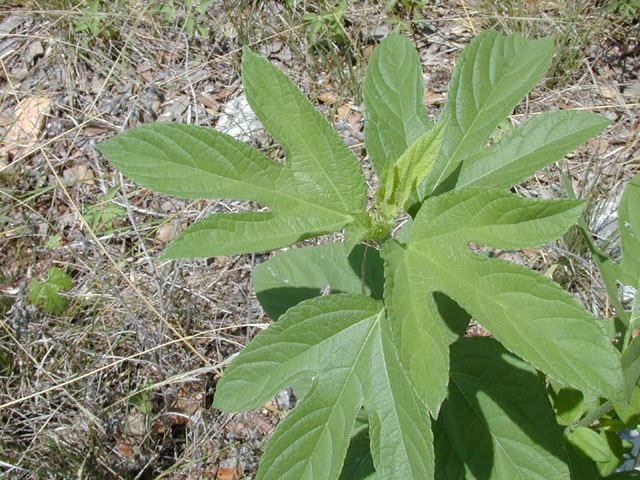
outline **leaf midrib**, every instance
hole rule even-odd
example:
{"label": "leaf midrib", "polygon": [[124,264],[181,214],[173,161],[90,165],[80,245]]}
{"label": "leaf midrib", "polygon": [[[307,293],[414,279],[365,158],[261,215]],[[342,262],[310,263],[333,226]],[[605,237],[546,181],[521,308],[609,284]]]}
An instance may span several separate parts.
{"label": "leaf midrib", "polygon": [[[475,127],[478,121],[479,123],[480,112],[486,111],[488,109],[487,105],[491,106],[496,104],[494,99],[492,102],[492,97],[497,88],[505,79],[504,73],[495,87],[492,83],[493,88],[491,93],[486,99],[484,103],[477,108],[475,116],[468,128],[462,134],[457,140],[457,145],[454,151],[449,155],[445,166],[440,173],[434,185],[438,185],[441,181],[448,168],[456,158],[459,151],[465,143],[470,134],[475,131]],[[456,102],[455,107],[451,113],[449,113],[455,120],[455,125],[457,125],[459,130],[462,131],[457,115],[458,107],[457,109],[458,100],[456,97],[455,102]],[[511,73],[512,66],[516,63],[523,54],[521,53],[513,59],[514,60],[504,67],[504,71]],[[462,82],[462,71],[461,73],[458,82],[457,88],[460,89]],[[471,94],[475,100],[475,96],[472,89]]]}
{"label": "leaf midrib", "polygon": [[[408,112],[409,116],[406,115],[407,111],[405,109],[406,105],[404,101],[402,92],[392,87],[385,80],[385,85],[390,89],[398,100],[396,103],[399,108],[400,114],[395,116],[399,118],[402,128],[401,136],[402,136],[405,143],[405,149],[410,148],[409,139],[409,126],[414,118],[418,116],[417,112],[413,109],[410,108]],[[403,65],[405,61],[411,61],[406,59],[406,57],[412,54],[404,49],[402,53],[403,57],[398,63]],[[410,72],[409,78],[413,76],[413,72]],[[384,78],[382,71],[380,76]],[[410,101],[413,101],[413,98],[409,98]],[[403,80],[407,82],[407,79]]]}
{"label": "leaf midrib", "polygon": [[[360,359],[368,346],[371,337],[377,326],[379,329],[380,316],[385,312],[382,309],[371,322],[371,326],[363,342],[354,359],[353,366],[345,376],[345,380],[342,384],[336,401],[329,410],[329,416],[326,418],[332,418],[340,402],[337,400],[342,398],[345,389],[347,385],[353,377],[354,374],[358,378],[357,372]],[[323,434],[327,431],[329,422],[327,422],[321,430],[317,438],[321,438]],[[303,473],[307,473],[311,464],[309,461]],[[368,317],[360,321],[364,321],[369,319],[372,317]],[[359,381],[361,390],[363,387]],[[315,445],[317,446],[317,441]]]}
{"label": "leaf midrib", "polygon": [[[533,155],[537,152],[549,149],[550,147],[555,148],[556,144],[566,141],[566,136],[557,139],[550,143],[543,141],[540,145],[523,152],[521,145],[518,145],[517,152],[508,163],[499,164],[492,168],[483,168],[480,173],[469,179],[465,180],[467,183],[456,183],[456,189],[461,189],[480,182],[486,178],[494,174],[498,171],[509,167],[514,163],[526,156]],[[489,157],[498,153],[492,149],[499,149],[500,143],[493,146],[482,148],[478,153],[477,161],[483,162]],[[576,136],[586,130],[593,129],[592,125],[573,132],[571,135]],[[463,177],[464,173],[471,170],[462,170],[459,177]],[[501,148],[505,149],[509,148],[509,145],[502,145]],[[525,139],[521,136],[516,137],[514,132],[514,137],[523,140]],[[516,127],[515,132],[521,127]],[[547,133],[547,139],[551,134]]]}
{"label": "leaf midrib", "polygon": [[[322,175],[333,190],[345,210],[350,210],[348,203],[327,171],[327,167],[319,156],[315,145],[310,144],[312,135],[299,135],[295,136],[300,139],[301,147],[295,148],[287,141],[278,141],[286,153],[287,162],[286,167],[292,171],[296,171],[294,164],[298,155],[291,153],[298,150],[301,156],[307,156],[312,159],[314,164],[319,167]],[[305,115],[316,127],[331,157],[336,160],[344,156],[344,151],[342,155],[338,150],[344,146],[352,162],[358,160],[351,153],[337,133],[329,124],[319,111],[315,110],[304,94],[298,90],[303,102],[308,102],[307,109],[301,109],[297,111],[301,120]],[[275,82],[282,97],[286,93],[297,97],[296,93],[289,90],[285,80],[278,77]],[[243,74],[243,83],[256,91],[260,90],[259,86],[252,80],[251,75]],[[250,104],[259,119],[267,116],[261,107],[250,100]],[[332,146],[325,135],[327,131],[337,142]],[[320,186],[316,177],[313,182]],[[362,170],[358,176],[362,178]]]}
{"label": "leaf midrib", "polygon": [[[183,169],[189,169],[197,173],[222,179],[227,182],[243,186],[245,190],[251,189],[265,192],[265,197],[275,197],[273,204],[290,202],[308,206],[311,210],[325,211],[349,221],[354,220],[351,215],[328,208],[309,201],[305,200],[303,196],[296,196],[287,193],[282,184],[286,187],[288,183],[295,186],[297,191],[296,180],[292,174],[294,170],[288,165],[283,167],[273,161],[272,169],[279,168],[281,172],[286,174],[289,178],[284,179],[280,176],[274,180],[275,191],[263,187],[257,183],[245,181],[220,175],[205,169],[199,166],[193,155],[176,143],[176,146],[184,151],[187,156],[192,160],[195,166],[184,165],[178,162],[174,162],[169,159],[164,161],[169,164],[178,165]],[[285,205],[272,206],[265,202],[265,204],[271,208],[273,212],[287,210]],[[212,148],[207,144],[197,139],[195,139],[206,146],[208,150],[214,150],[218,155],[222,156],[220,152]],[[140,138],[140,141],[155,147],[153,143]],[[278,202],[277,197],[283,199]],[[191,134],[189,138],[194,138]]]}
{"label": "leaf midrib", "polygon": [[[425,291],[418,287],[419,293],[417,294],[413,293],[413,287],[418,283],[413,281],[412,275],[406,264],[406,259],[403,259],[405,264],[404,266],[396,270],[396,275],[400,275],[398,271],[402,273],[408,286],[409,292],[415,298],[425,295]],[[431,333],[438,332],[439,324],[434,324],[432,330],[428,328],[421,329],[424,335],[429,337],[434,346],[442,345],[441,341],[443,338],[442,332],[440,332],[440,338],[436,338],[437,333]],[[448,345],[444,354],[442,349],[436,349],[431,353],[438,358],[438,363],[448,366],[449,362],[448,349]],[[414,302],[410,302],[407,310],[406,317],[415,318],[415,314],[416,308]],[[399,347],[404,347],[405,343],[404,339],[407,335],[404,328],[402,326],[398,332],[400,343]],[[407,368],[410,383],[412,383],[413,369]],[[428,291],[427,296],[433,293]],[[417,391],[422,389],[414,387]],[[398,350],[398,357],[400,357],[400,353]],[[417,355],[414,351],[413,355]],[[395,290],[395,286],[392,288]]]}
{"label": "leaf midrib", "polygon": [[[302,138],[304,145],[308,151],[308,155],[314,159],[314,163],[320,168],[321,172],[328,184],[334,191],[337,197],[345,210],[349,210],[350,206],[330,174],[328,173],[327,168],[319,157],[317,150],[311,143],[311,136],[305,134]],[[345,155],[335,150],[341,148],[343,144],[347,148],[342,139],[338,138],[340,145],[336,145],[335,149],[329,144],[325,142],[325,145],[329,154],[337,160]],[[296,171],[293,164],[295,162],[293,153],[291,156],[291,161],[287,163],[287,167],[292,171]],[[349,152],[348,156],[351,160],[355,160],[355,157]],[[361,178],[361,170],[355,169],[360,173],[359,177]],[[322,129],[322,125],[317,127],[320,131]],[[314,179],[317,185],[322,186],[318,184],[317,179]],[[322,117],[322,121],[326,122],[326,120]],[[331,133],[337,133],[331,129]],[[314,123],[317,123],[314,118]]]}
{"label": "leaf midrib", "polygon": [[[397,414],[396,403],[395,398],[394,391],[391,386],[390,379],[387,368],[382,368],[382,370],[386,384],[388,393],[390,391],[390,395],[393,400],[392,405],[392,411],[396,421],[397,426],[401,423]],[[386,367],[387,363],[386,358],[387,357],[382,340],[382,336],[380,334],[380,350],[385,360],[382,365]],[[404,449],[405,453],[409,451],[407,450],[405,439],[405,435],[401,435],[402,444]],[[413,464],[409,463],[409,467],[412,472],[414,471]],[[399,362],[399,358],[395,360]]]}

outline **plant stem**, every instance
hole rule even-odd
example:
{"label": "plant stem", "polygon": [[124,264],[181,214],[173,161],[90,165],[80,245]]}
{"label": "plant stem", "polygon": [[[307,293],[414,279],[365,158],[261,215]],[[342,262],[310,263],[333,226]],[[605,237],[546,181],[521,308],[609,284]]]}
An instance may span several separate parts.
{"label": "plant stem", "polygon": [[613,410],[613,404],[611,400],[607,400],[607,401],[588,414],[579,421],[576,425],[579,426],[590,426],[602,417],[602,416],[607,414]]}

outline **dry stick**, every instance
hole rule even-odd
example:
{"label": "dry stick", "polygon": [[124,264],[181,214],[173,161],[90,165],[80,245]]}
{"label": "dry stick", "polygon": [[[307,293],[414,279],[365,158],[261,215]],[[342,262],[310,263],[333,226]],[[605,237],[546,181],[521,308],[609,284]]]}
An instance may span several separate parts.
{"label": "dry stick", "polygon": [[[167,314],[165,296],[163,287],[159,279],[159,275],[155,266],[152,258],[149,254],[145,244],[145,239],[139,229],[130,204],[126,190],[123,176],[120,171],[118,174],[121,187],[121,191],[128,217],[130,222],[139,241],[140,246],[144,254],[146,261],[149,266],[156,285],[160,307],[160,311],[163,316]],[[157,327],[157,342],[159,342],[162,336],[163,332],[161,328],[162,324],[160,323]],[[160,366],[160,359],[156,357],[156,361]]]}
{"label": "dry stick", "polygon": [[[207,365],[211,365],[208,359],[195,349],[190,343],[186,341],[179,331],[166,319],[156,309],[129,278],[124,273],[103,245],[102,245],[93,231],[82,215],[79,216],[81,222],[104,255],[112,264],[116,270],[125,281],[134,291],[142,301],[146,304],[150,311],[164,323],[178,339],[179,339]],[[81,212],[77,206],[56,172],[48,156],[44,150],[40,149],[43,156],[61,189],[69,202],[77,212]],[[179,323],[179,327],[182,328]]]}
{"label": "dry stick", "polygon": [[6,468],[10,470],[14,469],[25,472],[28,472],[28,470],[22,468],[15,465],[13,465],[4,461],[0,460],[0,467]]}
{"label": "dry stick", "polygon": [[[190,77],[191,76],[187,75],[186,80],[193,98],[194,106],[194,113],[195,121],[196,125],[199,125],[199,118],[197,100],[197,96]],[[189,70],[189,53],[190,55],[188,37],[182,32],[183,37],[184,35],[185,47],[185,61],[184,59],[185,70]],[[187,118],[188,122],[187,123],[191,124],[191,115],[188,115]]]}
{"label": "dry stick", "polygon": [[0,65],[2,68],[2,70],[9,86],[10,93],[14,98],[16,102],[16,104],[19,104],[19,100],[12,82],[2,58],[0,58]]}
{"label": "dry stick", "polygon": [[[41,40],[44,42],[56,43],[64,46],[76,48],[76,50],[83,51],[96,57],[100,57],[101,60],[108,61],[110,59],[99,51],[93,50],[83,46],[48,36],[36,34],[0,33],[0,40],[11,37],[12,38],[19,38],[35,40]],[[6,57],[10,59],[13,54]]]}
{"label": "dry stick", "polygon": [[467,21],[470,27],[473,34],[476,35],[477,33],[474,25],[467,8],[466,1],[462,0],[462,6],[464,10]]}
{"label": "dry stick", "polygon": [[[66,17],[86,16],[87,15],[78,8],[82,6],[89,0],[80,0],[71,10],[51,9],[21,9],[20,14],[25,16],[48,15],[57,15],[61,16],[50,25],[54,25]],[[110,17],[116,17],[126,19],[133,17],[133,15],[120,13],[101,12],[101,16],[105,18]],[[5,12],[0,12],[1,17]]]}
{"label": "dry stick", "polygon": [[640,137],[636,137],[631,143],[628,148],[628,153],[625,160],[624,159],[623,165],[625,165],[632,162],[633,158],[632,158],[636,152],[640,147]]}
{"label": "dry stick", "polygon": [[[160,282],[158,273],[151,256],[149,254],[145,244],[145,238],[140,232],[131,207],[126,190],[123,176],[120,171],[118,175],[121,187],[121,192],[128,218],[139,241],[139,244],[145,257],[146,261],[149,266],[156,285],[160,307],[161,314],[166,316],[166,303],[163,288]],[[161,334],[160,327],[157,332]],[[160,336],[158,336],[158,341],[160,340]],[[163,324],[158,324],[159,327]]]}

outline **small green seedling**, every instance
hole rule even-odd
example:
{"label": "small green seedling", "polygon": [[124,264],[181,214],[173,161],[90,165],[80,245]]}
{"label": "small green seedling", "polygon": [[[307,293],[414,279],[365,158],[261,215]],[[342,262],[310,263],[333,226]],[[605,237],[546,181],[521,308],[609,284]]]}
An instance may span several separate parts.
{"label": "small green seedling", "polygon": [[36,305],[42,305],[47,311],[59,314],[63,313],[69,300],[60,294],[59,291],[69,291],[73,286],[71,277],[64,272],[64,270],[58,267],[51,267],[47,273],[47,278],[43,281],[33,278],[29,284],[29,300]]}
{"label": "small green seedling", "polygon": [[309,13],[304,15],[304,20],[308,26],[308,31],[307,35],[310,43],[315,44],[323,40],[330,40],[342,44],[348,43],[349,39],[344,23],[344,18],[347,8],[347,0],[339,0],[333,4],[330,4],[325,1],[319,2],[324,8],[316,13]]}
{"label": "small green seedling", "polygon": [[[204,15],[209,7],[213,2],[213,0],[201,0],[194,9],[193,7],[193,0],[184,0],[185,18],[181,26],[187,34],[192,35],[196,33],[200,36],[207,37],[209,34],[209,29],[203,25],[197,25],[198,17]],[[173,0],[163,0],[152,7],[151,12],[161,14],[167,23],[173,23],[178,11]]]}
{"label": "small green seedling", "polygon": [[74,23],[73,28],[74,32],[77,33],[87,31],[96,37],[99,33],[101,28],[101,24],[104,18],[104,14],[101,10],[101,4],[100,0],[90,0],[85,8],[81,9],[82,14],[80,18]]}
{"label": "small green seedling", "polygon": [[[574,199],[533,200],[510,193],[509,189],[602,131],[610,122],[595,114],[575,111],[546,111],[502,132],[497,129],[548,69],[554,51],[551,37],[532,41],[489,31],[479,34],[463,52],[453,74],[444,111],[435,124],[423,106],[424,88],[419,55],[408,39],[396,34],[387,38],[373,51],[364,85],[366,149],[381,183],[373,208],[367,209],[367,186],[358,160],[290,79],[264,59],[245,48],[242,65],[245,94],[257,116],[286,152],[286,164],[275,162],[245,144],[212,129],[189,125],[160,123],[131,130],[99,146],[109,162],[144,186],[167,194],[190,198],[223,198],[257,202],[269,211],[211,215],[182,231],[163,253],[163,258],[206,257],[276,250],[316,236],[343,231],[345,242],[288,250],[259,265],[252,281],[264,310],[276,321],[236,356],[217,385],[214,406],[229,412],[256,408],[290,385],[299,400],[268,441],[256,478],[260,480],[413,479],[581,479],[583,462],[595,470],[595,464],[566,441],[556,415],[571,423],[580,415],[571,408],[553,411],[544,379],[596,398],[628,403],[636,357],[623,369],[620,356],[597,319],[548,277],[516,264],[471,251],[470,243],[501,249],[531,248],[555,240],[580,218],[584,203]],[[472,317],[489,330],[494,338],[463,337]],[[396,235],[393,230],[403,211],[411,216]],[[574,425],[571,436],[593,436]]]}
{"label": "small green seedling", "polygon": [[152,413],[151,390],[153,383],[151,379],[147,379],[145,383],[143,388],[137,393],[130,398],[129,402],[136,406],[138,410],[142,415],[146,416]]}
{"label": "small green seedling", "polygon": [[395,25],[397,29],[408,32],[412,30],[412,23],[422,20],[424,17],[422,10],[430,4],[430,0],[386,0],[384,3],[384,11],[388,15],[382,22]]}
{"label": "small green seedling", "polygon": [[117,32],[112,25],[115,17],[109,16],[108,9],[109,4],[99,0],[90,0],[87,2],[82,2],[83,7],[79,9],[81,13],[73,23],[72,28],[74,34],[88,34],[89,38],[85,36],[78,35],[78,41],[86,47],[90,39],[94,39],[98,37],[105,37],[109,38],[117,36]]}
{"label": "small green seedling", "polygon": [[640,11],[640,0],[614,0],[613,2],[607,3],[603,8],[602,6],[602,11],[607,12],[615,12],[620,15],[621,18],[626,21],[629,21],[637,18]]}
{"label": "small green seedling", "polygon": [[127,211],[123,208],[111,202],[120,189],[120,186],[116,185],[108,190],[99,202],[88,207],[84,213],[84,217],[91,229],[95,232],[107,234],[111,233],[113,229],[113,220],[126,216]]}
{"label": "small green seedling", "polygon": [[166,22],[171,23],[173,22],[176,11],[175,5],[173,0],[166,0],[157,4],[152,7],[151,12],[156,13],[162,14]]}

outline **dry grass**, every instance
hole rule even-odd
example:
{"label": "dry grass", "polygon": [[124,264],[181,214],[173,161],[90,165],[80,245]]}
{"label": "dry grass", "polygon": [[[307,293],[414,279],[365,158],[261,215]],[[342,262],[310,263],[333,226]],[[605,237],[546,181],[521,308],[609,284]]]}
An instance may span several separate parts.
{"label": "dry grass", "polygon": [[[360,109],[360,84],[372,44],[389,29],[383,21],[388,15],[373,1],[354,2],[344,18],[345,42],[325,39],[311,46],[301,16],[318,11],[319,2],[299,2],[295,10],[283,2],[220,1],[200,15],[177,1],[173,18],[153,8],[163,3],[146,0],[99,2],[97,12],[90,13],[91,1],[43,0],[0,6],[0,64],[0,192],[0,315],[0,473],[7,478],[228,478],[252,478],[266,437],[289,406],[286,396],[255,411],[231,416],[210,408],[217,379],[231,356],[268,323],[251,289],[251,271],[265,256],[251,255],[202,260],[158,261],[156,257],[173,233],[207,213],[248,208],[242,203],[193,201],[170,198],[143,189],[112,170],[94,146],[122,130],[158,119],[215,126],[226,103],[240,96],[239,51],[246,43],[278,64],[312,98],[329,118]],[[564,164],[582,195],[593,199],[594,212],[607,208],[602,198],[616,199],[624,184],[638,169],[638,36],[634,25],[622,25],[626,36],[605,39],[609,22],[592,10],[589,15],[575,14],[570,28],[562,17],[566,14],[549,1],[521,20],[512,12],[491,11],[485,2],[438,1],[423,9],[421,20],[398,9],[422,55],[427,83],[427,107],[436,116],[446,95],[446,85],[460,50],[477,29],[489,26],[531,34],[564,32],[571,65],[559,60],[553,75],[562,76],[538,88],[518,110],[519,115],[555,108],[593,108],[616,122],[603,136],[574,152]],[[596,272],[580,245],[567,243],[539,251],[526,261],[543,270],[558,262],[558,277],[598,313],[608,311]],[[64,269],[74,281],[63,314],[52,314],[28,301],[28,282],[43,277],[53,265]],[[43,128],[35,138],[13,136],[23,100],[50,99],[51,105],[43,111]],[[561,196],[556,168],[549,168],[519,189],[525,194]],[[360,119],[346,115],[337,126],[365,163]],[[282,154],[267,136],[258,135],[253,142],[275,159]],[[208,30],[208,38],[190,34],[187,17]],[[120,187],[113,200],[104,200],[111,188]],[[603,216],[594,213],[592,225],[597,227]],[[608,242],[612,232],[596,231]],[[327,102],[326,91],[337,97]]]}

